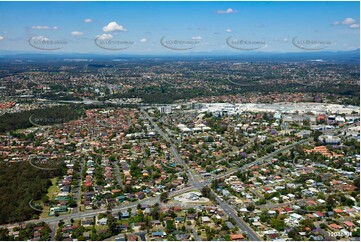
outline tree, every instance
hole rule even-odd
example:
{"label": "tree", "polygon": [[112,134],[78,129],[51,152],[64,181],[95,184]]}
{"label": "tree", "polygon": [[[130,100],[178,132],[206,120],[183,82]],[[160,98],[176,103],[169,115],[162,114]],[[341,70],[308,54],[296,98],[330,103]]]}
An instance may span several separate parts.
{"label": "tree", "polygon": [[[9,223],[27,220],[36,217],[39,212],[32,209],[27,205],[30,200],[36,201],[41,200],[46,202],[47,199],[42,197],[47,193],[48,188],[51,183],[50,178],[61,175],[62,169],[46,172],[33,167],[27,162],[20,162],[17,164],[6,164],[0,161],[0,177],[3,182],[0,187],[1,200],[0,219],[0,224],[4,224]],[[18,201],[20,202],[13,202]]]}
{"label": "tree", "polygon": [[360,237],[360,229],[356,229],[358,230],[352,232],[352,237]]}
{"label": "tree", "polygon": [[322,132],[318,130],[317,130],[313,132],[313,137],[315,142],[318,142],[318,139],[321,134],[322,136]]}
{"label": "tree", "polygon": [[354,201],[351,199],[347,198],[346,201],[347,206],[352,207],[350,206],[354,206]]}
{"label": "tree", "polygon": [[256,205],[261,205],[266,204],[266,200],[263,198],[259,199],[256,203]]}
{"label": "tree", "polygon": [[322,223],[319,225],[321,229],[326,229],[327,228],[327,224],[323,223]]}
{"label": "tree", "polygon": [[288,236],[293,239],[297,239],[296,238],[298,234],[298,233],[297,229],[294,228],[292,229],[288,232]]}
{"label": "tree", "polygon": [[282,220],[280,216],[276,216],[278,217],[272,218],[270,223],[272,227],[276,229],[278,231],[282,231],[284,230],[285,224],[284,220]]}
{"label": "tree", "polygon": [[176,228],[174,224],[173,220],[167,220],[166,223],[166,232],[169,233],[173,232],[175,229]]}
{"label": "tree", "polygon": [[201,190],[202,196],[209,198],[211,194],[211,190],[208,186],[204,186]]}
{"label": "tree", "polygon": [[260,221],[264,223],[265,222],[268,220],[268,217],[267,213],[263,212],[260,216]]}
{"label": "tree", "polygon": [[186,211],[190,214],[194,214],[196,212],[195,208],[190,208]]}
{"label": "tree", "polygon": [[0,228],[0,239],[1,241],[5,241],[9,240],[8,232],[9,234],[9,232],[7,228]]}
{"label": "tree", "polygon": [[78,237],[78,241],[85,241],[86,240],[84,236],[82,235],[81,235]]}
{"label": "tree", "polygon": [[77,205],[76,201],[72,198],[71,197],[68,201],[68,206],[73,208],[76,207],[77,207]]}
{"label": "tree", "polygon": [[337,199],[335,195],[329,195],[326,200],[328,206],[329,205],[330,207],[334,207],[337,201]]}
{"label": "tree", "polygon": [[360,189],[360,176],[357,176],[354,180],[353,184],[358,188],[356,189]]}
{"label": "tree", "polygon": [[253,211],[255,209],[255,205],[253,204],[249,204],[247,207],[248,212],[249,211]]}
{"label": "tree", "polygon": [[151,211],[151,215],[154,220],[158,220],[160,216],[159,209],[159,205],[157,202],[153,207]]}
{"label": "tree", "polygon": [[49,197],[47,195],[43,195],[45,196],[42,196],[41,201],[45,204],[49,203]]}
{"label": "tree", "polygon": [[314,229],[315,227],[315,226],[312,220],[310,219],[306,219],[301,221],[301,225],[305,226],[303,227],[308,227]]}
{"label": "tree", "polygon": [[97,233],[95,227],[93,226],[91,233],[91,240],[93,241],[97,240]]}
{"label": "tree", "polygon": [[107,218],[107,224],[108,228],[112,235],[113,235],[117,234],[116,227],[116,220],[112,215],[108,215]]}
{"label": "tree", "polygon": [[168,194],[169,196],[168,192],[163,192],[160,196],[160,201],[164,203],[168,200]]}

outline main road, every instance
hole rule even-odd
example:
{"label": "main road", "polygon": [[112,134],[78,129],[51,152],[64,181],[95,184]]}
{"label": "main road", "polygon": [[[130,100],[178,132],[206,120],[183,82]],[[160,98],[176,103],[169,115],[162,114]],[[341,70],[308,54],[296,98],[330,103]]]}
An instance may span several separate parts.
{"label": "main road", "polygon": [[[183,161],[178,152],[176,147],[170,139],[158,126],[145,111],[141,109],[142,114],[147,118],[155,129],[170,145],[170,149],[178,163],[182,164],[188,175],[191,187],[176,191],[170,193],[170,196],[175,196],[190,191],[195,188],[199,190],[210,183],[211,179],[202,183],[193,173],[187,164]],[[257,241],[262,240],[258,236],[242,219],[238,217],[236,211],[226,203],[212,190],[211,191],[220,207],[224,210],[227,215],[235,220],[237,224],[237,226],[245,232],[250,240]],[[8,227],[8,226],[26,223],[36,223],[44,221],[45,223],[55,224],[64,219],[79,219],[96,215],[108,211],[105,209],[97,209],[78,213],[68,214],[57,217],[52,217],[35,220],[31,220],[23,222],[4,225],[1,225],[0,228]],[[258,165],[278,154],[290,149],[297,145],[310,141],[313,138],[307,138],[309,139],[302,140],[286,146],[261,158],[260,158],[253,162],[241,167],[216,176],[211,180],[228,176],[238,171],[246,170],[253,166]],[[155,196],[138,201],[117,206],[111,210],[117,212],[127,210],[127,209],[137,207],[138,203],[151,205],[158,202],[159,202],[159,196]]]}
{"label": "main road", "polygon": [[238,171],[243,171],[248,169],[253,166],[262,164],[264,162],[269,159],[270,159],[276,155],[289,150],[298,145],[303,144],[307,142],[309,142],[314,138],[310,137],[312,138],[304,139],[302,140],[288,145],[277,150],[254,161],[236,169],[234,169],[225,173],[219,175],[214,177],[213,179],[217,179],[229,176]]}
{"label": "main road", "polygon": [[[253,166],[262,164],[262,163],[278,154],[289,150],[298,145],[300,145],[311,141],[315,138],[312,137],[308,137],[310,138],[299,140],[301,141],[295,142],[279,149],[256,160],[241,167],[227,172],[214,177],[213,178],[212,180],[221,178],[229,176],[238,171],[243,171],[248,169]],[[328,134],[334,132],[340,132],[350,127],[348,126],[338,129],[325,130],[321,131],[324,134]]]}
{"label": "main road", "polygon": [[[24,221],[23,222],[1,225],[0,224],[0,228],[5,228],[11,226],[17,226],[21,224],[23,224],[45,222],[50,224],[57,223],[61,220],[74,219],[80,219],[88,217],[95,216],[100,213],[104,213],[107,212],[107,209],[97,209],[93,210],[88,211],[69,214],[64,214],[57,217],[55,216],[41,219]],[[146,198],[142,200],[131,202],[117,206],[114,208],[112,208],[112,212],[116,212],[128,210],[126,209],[130,208],[134,208],[138,206],[138,204],[141,204],[152,205],[159,202],[160,197],[158,194],[158,196]],[[186,188],[179,190],[174,191],[169,194],[170,197],[176,196],[193,190],[196,188],[192,187],[186,187]]]}
{"label": "main road", "polygon": [[[204,186],[199,180],[192,172],[189,168],[187,164],[183,161],[178,153],[176,148],[170,139],[158,126],[151,118],[148,113],[141,109],[142,114],[146,117],[155,129],[163,138],[165,140],[170,144],[170,149],[178,163],[182,164],[187,173],[189,177],[189,183],[196,188],[201,191],[202,187]],[[258,241],[262,240],[258,236],[242,219],[238,217],[237,212],[227,204],[215,193],[211,189],[211,193],[215,196],[216,201],[225,213],[230,217],[234,219],[238,227],[247,234],[248,238],[253,241]]]}

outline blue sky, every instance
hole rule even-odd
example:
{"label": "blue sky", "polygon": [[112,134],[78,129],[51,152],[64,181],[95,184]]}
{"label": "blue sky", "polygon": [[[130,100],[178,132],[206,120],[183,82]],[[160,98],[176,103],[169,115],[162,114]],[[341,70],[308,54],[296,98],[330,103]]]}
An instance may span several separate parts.
{"label": "blue sky", "polygon": [[[360,15],[359,8],[359,2],[0,2],[0,50],[36,51],[41,52],[37,47],[44,43],[39,41],[32,45],[28,42],[37,40],[56,41],[46,45],[46,49],[50,46],[56,46],[55,51],[79,53],[110,53],[119,52],[141,54],[175,53],[180,50],[187,52],[235,52],[257,50],[257,51],[284,52],[310,51],[319,47],[323,50],[351,50],[359,48],[360,43],[359,34]],[[189,42],[178,44],[173,44],[175,40]],[[162,45],[160,40],[164,37]]]}

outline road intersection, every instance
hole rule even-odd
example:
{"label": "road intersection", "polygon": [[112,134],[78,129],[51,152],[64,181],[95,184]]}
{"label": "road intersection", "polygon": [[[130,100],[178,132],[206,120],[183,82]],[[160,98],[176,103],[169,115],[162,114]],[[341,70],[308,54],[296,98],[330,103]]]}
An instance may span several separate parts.
{"label": "road intersection", "polygon": [[[227,177],[239,171],[244,171],[254,166],[263,164],[278,154],[285,152],[297,146],[311,141],[314,138],[312,137],[298,141],[283,147],[271,153],[241,167],[233,169],[222,174],[216,175],[206,181],[201,180],[194,174],[192,169],[190,169],[188,165],[181,157],[177,150],[176,146],[164,131],[160,129],[158,125],[153,120],[146,111],[142,107],[141,111],[142,115],[149,121],[156,131],[169,145],[170,150],[175,158],[177,163],[183,166],[188,177],[188,184],[189,186],[183,189],[170,192],[169,196],[171,197],[179,195],[196,189],[197,190],[201,191],[203,187],[208,186],[213,180]],[[211,189],[211,193],[222,210],[231,218],[233,218],[239,228],[248,235],[249,240],[257,241],[262,240],[254,230],[244,221],[238,216],[237,211],[223,200],[220,196]],[[56,224],[61,220],[74,219],[80,219],[95,216],[98,214],[107,212],[106,208],[105,208],[81,212],[76,209],[73,213],[67,214],[35,220],[31,220],[11,225],[19,225],[22,224],[44,222],[49,223],[50,226],[56,228]],[[140,201],[126,203],[112,208],[111,212],[117,212],[124,211],[130,208],[134,208],[138,206],[138,204],[152,205],[159,202],[160,195],[152,197],[146,198]],[[0,228],[6,227],[10,225],[2,225]],[[331,131],[324,131],[323,133],[329,132]]]}

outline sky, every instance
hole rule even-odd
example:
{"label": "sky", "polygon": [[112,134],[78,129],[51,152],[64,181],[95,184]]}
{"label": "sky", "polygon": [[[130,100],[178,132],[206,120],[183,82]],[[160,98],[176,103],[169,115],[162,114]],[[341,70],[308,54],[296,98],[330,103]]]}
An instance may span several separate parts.
{"label": "sky", "polygon": [[360,2],[0,2],[0,50],[16,51],[86,53],[99,53],[156,54],[189,53],[231,53],[256,51],[273,52],[294,52],[348,50],[358,49],[360,45]]}

